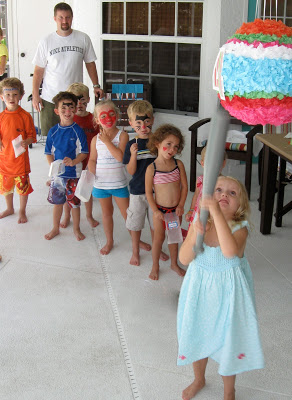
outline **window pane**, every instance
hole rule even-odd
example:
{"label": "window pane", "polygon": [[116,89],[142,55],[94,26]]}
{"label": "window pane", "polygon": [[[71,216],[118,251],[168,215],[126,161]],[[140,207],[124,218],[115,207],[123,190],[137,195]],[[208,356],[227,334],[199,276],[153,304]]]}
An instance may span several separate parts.
{"label": "window pane", "polygon": [[200,52],[201,46],[199,45],[182,44],[178,44],[178,76],[190,76],[199,77],[200,73]]}
{"label": "window pane", "polygon": [[130,3],[126,3],[126,34],[148,35],[148,2],[132,2]]}
{"label": "window pane", "polygon": [[145,73],[149,72],[149,43],[147,42],[127,42],[127,71],[130,72],[134,72]]}
{"label": "window pane", "polygon": [[151,35],[161,35],[172,36],[174,35],[175,17],[175,9],[174,2],[151,2]]}
{"label": "window pane", "polygon": [[123,41],[105,41],[103,42],[104,46],[104,70],[117,71],[124,71],[125,69],[125,42]]}
{"label": "window pane", "polygon": [[[264,15],[269,18],[270,14],[273,16],[276,16],[276,3],[277,5],[277,15],[279,16],[283,16],[284,14],[284,5],[285,1],[290,2],[286,0],[279,0],[276,2],[273,0],[265,0],[267,1],[262,1],[261,8],[262,15]],[[270,11],[270,5],[272,2],[271,13]]]}
{"label": "window pane", "polygon": [[203,3],[178,3],[178,23],[177,32],[178,36],[202,37],[202,31],[203,9]]}
{"label": "window pane", "polygon": [[167,109],[174,109],[174,79],[170,78],[152,77],[152,83],[151,90],[152,88],[151,94],[152,104],[154,108]]}
{"label": "window pane", "polygon": [[123,3],[121,2],[106,2],[104,3],[103,4],[103,33],[110,34],[123,34],[123,20],[124,10]]}
{"label": "window pane", "polygon": [[192,112],[198,113],[199,99],[199,80],[179,79],[177,81],[177,110],[181,111]]}
{"label": "window pane", "polygon": [[125,83],[125,75],[123,74],[105,73],[104,74],[104,82],[106,82],[105,91],[108,86],[109,86],[113,83]]}
{"label": "window pane", "polygon": [[292,27],[292,19],[287,19],[286,17],[286,25],[290,27]]}
{"label": "window pane", "polygon": [[174,75],[175,71],[175,44],[171,43],[152,43],[152,74]]}

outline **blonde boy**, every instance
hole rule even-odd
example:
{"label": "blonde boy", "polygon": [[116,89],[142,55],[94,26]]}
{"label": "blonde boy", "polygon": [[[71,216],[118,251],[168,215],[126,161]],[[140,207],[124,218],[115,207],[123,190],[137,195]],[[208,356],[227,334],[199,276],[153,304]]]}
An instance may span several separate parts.
{"label": "blonde boy", "polygon": [[[123,159],[123,163],[127,165],[127,170],[132,177],[129,184],[130,190],[130,202],[127,214],[126,227],[131,231],[132,243],[132,256],[130,260],[130,265],[140,265],[139,244],[142,230],[144,226],[146,214],[148,219],[152,235],[153,237],[153,229],[152,212],[145,195],[145,175],[148,165],[152,163],[156,157],[147,149],[147,144],[149,137],[152,133],[152,126],[154,121],[152,104],[145,100],[138,100],[130,104],[127,111],[130,125],[133,127],[137,135],[135,138],[129,141],[126,147]],[[161,256],[163,260],[169,259],[167,255],[163,253]]]}
{"label": "blonde boy", "polygon": [[[6,103],[6,108],[0,115],[0,194],[4,195],[7,207],[5,211],[0,214],[0,218],[6,217],[14,213],[13,198],[15,186],[20,198],[20,206],[18,223],[27,223],[26,208],[29,194],[33,191],[29,178],[30,168],[28,149],[29,145],[36,142],[36,133],[33,121],[31,115],[19,106],[19,102],[22,98],[24,94],[24,88],[22,82],[16,78],[6,78],[0,82],[0,98]],[[21,155],[14,150],[13,141],[21,136],[20,148],[23,148]]]}

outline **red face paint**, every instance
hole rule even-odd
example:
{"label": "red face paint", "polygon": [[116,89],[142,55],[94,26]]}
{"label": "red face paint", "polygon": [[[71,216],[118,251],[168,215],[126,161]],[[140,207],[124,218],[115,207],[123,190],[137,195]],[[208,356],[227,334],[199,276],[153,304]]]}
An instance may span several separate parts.
{"label": "red face paint", "polygon": [[163,151],[167,151],[168,148],[167,147],[163,147]]}
{"label": "red face paint", "polygon": [[115,124],[116,120],[116,115],[114,110],[109,110],[108,112],[106,111],[102,111],[99,115],[99,120],[101,124],[109,128],[113,126]]}

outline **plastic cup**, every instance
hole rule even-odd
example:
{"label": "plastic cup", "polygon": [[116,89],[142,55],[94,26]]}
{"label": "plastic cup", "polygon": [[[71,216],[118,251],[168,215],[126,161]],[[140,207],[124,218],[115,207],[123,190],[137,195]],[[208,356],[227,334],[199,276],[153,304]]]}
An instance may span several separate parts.
{"label": "plastic cup", "polygon": [[84,202],[88,202],[91,196],[92,191],[95,178],[95,175],[93,174],[88,170],[83,170],[80,177],[76,188],[75,195],[77,197],[82,201]]}
{"label": "plastic cup", "polygon": [[55,177],[61,175],[65,172],[65,165],[63,162],[63,160],[55,160],[55,161],[51,163],[49,173],[49,177]]}
{"label": "plastic cup", "polygon": [[179,217],[177,216],[175,212],[171,212],[173,213],[168,213],[164,214],[164,219],[166,227],[166,230],[168,238],[168,244],[181,243],[183,240]]}

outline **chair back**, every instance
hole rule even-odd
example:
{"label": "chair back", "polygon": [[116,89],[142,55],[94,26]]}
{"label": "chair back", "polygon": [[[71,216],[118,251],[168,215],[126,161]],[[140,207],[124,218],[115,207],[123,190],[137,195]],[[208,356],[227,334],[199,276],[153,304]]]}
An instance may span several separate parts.
{"label": "chair back", "polygon": [[113,84],[109,87],[106,88],[106,98],[111,99],[114,103],[120,110],[120,115],[119,126],[129,126],[127,111],[128,106],[134,101],[143,99],[150,101],[149,94],[150,93],[149,88],[150,86],[148,82],[138,83],[116,84]]}

